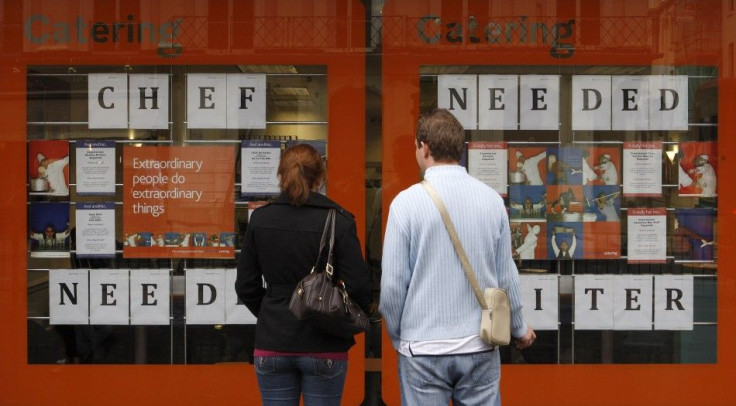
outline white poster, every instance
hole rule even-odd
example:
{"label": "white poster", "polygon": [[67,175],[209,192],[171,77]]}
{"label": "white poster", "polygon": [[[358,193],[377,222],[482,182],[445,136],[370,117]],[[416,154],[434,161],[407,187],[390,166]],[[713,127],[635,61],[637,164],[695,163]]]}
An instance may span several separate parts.
{"label": "white poster", "polygon": [[666,240],[667,236],[666,217],[666,208],[663,207],[659,208],[628,208],[627,225],[628,263],[666,263]]}
{"label": "white poster", "polygon": [[652,275],[616,275],[614,278],[614,330],[652,330],[652,312],[653,308],[652,289]]}
{"label": "white poster", "polygon": [[281,141],[269,141],[249,140],[242,142],[241,149],[241,195],[256,196],[274,196],[279,194],[279,183],[277,173],[281,155]]}
{"label": "white poster", "polygon": [[109,202],[91,203],[83,202],[76,203],[76,255],[81,258],[88,257],[114,257],[116,248],[115,231],[115,202]]}
{"label": "white poster", "polygon": [[612,130],[649,130],[649,105],[648,101],[649,93],[649,80],[648,76],[613,76],[612,81]]}
{"label": "white poster", "polygon": [[671,130],[688,131],[688,76],[653,75],[649,77],[649,130]]}
{"label": "white poster", "polygon": [[518,129],[518,104],[519,96],[518,91],[518,75],[480,75],[478,78],[478,102],[479,116],[478,118],[479,130],[503,130],[505,129],[514,130]]}
{"label": "white poster", "polygon": [[100,194],[115,195],[115,170],[116,166],[115,157],[115,142],[107,140],[98,141],[96,140],[78,140],[76,143],[75,159],[76,173],[76,182],[77,194],[83,195]]}
{"label": "white poster", "polygon": [[130,316],[132,325],[170,325],[170,277],[168,269],[134,269],[130,271]]}
{"label": "white poster", "polygon": [[224,129],[227,125],[227,99],[226,74],[187,74],[187,128],[194,129]]}
{"label": "white poster", "polygon": [[225,324],[225,319],[226,288],[225,283],[225,269],[186,269],[186,324]]}
{"label": "white poster", "polygon": [[574,321],[574,330],[608,330],[613,329],[614,325],[613,310],[613,275],[576,275],[574,281],[575,300]]}
{"label": "white poster", "polygon": [[519,85],[520,89],[519,93],[520,103],[520,130],[558,130],[560,121],[559,114],[559,102],[560,104],[559,92],[560,77],[556,75],[521,75]]}
{"label": "white poster", "polygon": [[266,129],[266,74],[227,74],[227,128],[234,129]]}
{"label": "white poster", "polygon": [[557,275],[520,275],[520,289],[524,306],[522,311],[524,319],[534,330],[558,330],[559,318],[559,287]]}
{"label": "white poster", "polygon": [[627,196],[661,196],[662,192],[662,141],[640,142],[626,141],[623,145],[623,193]]}
{"label": "white poster", "polygon": [[130,112],[130,129],[169,129],[169,74],[130,74],[129,104]]}
{"label": "white poster", "polygon": [[233,268],[225,270],[226,290],[225,295],[226,303],[225,314],[226,324],[256,324],[256,318],[238,298],[235,289],[235,282],[237,275],[237,269]]}
{"label": "white poster", "polygon": [[52,325],[85,325],[89,323],[88,315],[89,313],[89,288],[88,271],[81,269],[54,269],[49,271],[49,310],[50,314],[49,323]]}
{"label": "white poster", "polygon": [[576,75],[572,77],[572,130],[611,130],[611,76],[601,75]]}
{"label": "white poster", "polygon": [[90,283],[90,324],[99,325],[125,325],[129,324],[129,277],[127,269],[89,269]]}
{"label": "white poster", "polygon": [[507,181],[508,173],[508,168],[507,164],[508,158],[507,142],[502,142],[472,141],[468,143],[468,171],[470,175],[480,180],[492,188],[502,196],[508,195],[508,185]]}
{"label": "white poster", "polygon": [[477,75],[440,75],[438,78],[438,89],[437,100],[438,108],[444,108],[449,110],[458,120],[466,130],[473,130],[477,128],[477,115],[476,111],[477,107]]}
{"label": "white poster", "polygon": [[88,74],[88,127],[91,129],[103,129],[124,128],[128,128],[128,74],[99,73],[101,74]]}
{"label": "white poster", "polygon": [[693,284],[694,280],[692,275],[655,275],[654,288],[654,298],[655,302],[654,319],[656,330],[693,330]]}

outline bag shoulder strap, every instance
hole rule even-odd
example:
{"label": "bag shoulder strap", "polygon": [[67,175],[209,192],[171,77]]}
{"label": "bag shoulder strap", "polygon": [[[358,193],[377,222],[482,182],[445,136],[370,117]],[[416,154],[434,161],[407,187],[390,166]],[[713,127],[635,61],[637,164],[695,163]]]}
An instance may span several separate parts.
{"label": "bag shoulder strap", "polygon": [[478,302],[483,309],[488,309],[477,280],[475,276],[471,265],[463,248],[451,219],[443,202],[434,188],[427,180],[422,180],[421,184],[426,189],[439,211],[461,263],[466,276],[471,285]]}
{"label": "bag shoulder strap", "polygon": [[318,269],[319,261],[322,256],[322,253],[326,246],[328,247],[327,262],[326,260],[325,273],[326,271],[331,279],[333,272],[333,267],[332,265],[334,256],[333,251],[335,236],[334,227],[335,229],[335,215],[336,211],[334,208],[330,208],[326,217],[325,223],[322,234],[317,258],[315,264],[312,269],[312,273]]}

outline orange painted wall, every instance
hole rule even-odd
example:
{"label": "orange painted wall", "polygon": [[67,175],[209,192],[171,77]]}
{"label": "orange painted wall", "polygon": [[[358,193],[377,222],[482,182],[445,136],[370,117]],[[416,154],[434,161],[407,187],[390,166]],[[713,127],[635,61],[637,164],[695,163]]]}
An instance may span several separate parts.
{"label": "orange painted wall", "polygon": [[[504,365],[502,369],[501,390],[504,405],[649,405],[733,405],[736,394],[732,377],[735,371],[736,351],[732,338],[736,332],[736,279],[732,273],[736,260],[728,254],[736,248],[736,235],[730,232],[736,224],[736,188],[726,186],[719,189],[717,234],[719,239],[718,278],[718,310],[717,363],[698,365]],[[566,59],[551,59],[547,48],[529,48],[491,47],[479,45],[429,46],[416,40],[398,41],[398,37],[384,39],[383,60],[383,210],[385,223],[390,202],[400,191],[420,180],[413,152],[413,138],[419,111],[419,74],[421,65],[619,65],[646,66],[661,55],[628,53],[624,50],[600,53],[578,49],[574,57]],[[472,14],[482,21],[488,14],[488,3],[504,8],[504,16],[522,16],[525,4],[534,12],[534,4],[551,4],[555,2],[474,2],[468,1],[434,7],[418,2],[388,2],[384,8],[384,33],[393,33],[414,30],[416,18],[429,14],[441,15],[444,24],[450,21],[466,21]],[[721,49],[703,55],[683,54],[682,50],[674,49],[671,64],[719,66],[719,131],[718,146],[720,166],[736,158],[736,138],[730,135],[736,131],[736,108],[733,101],[736,96],[736,78],[723,76]],[[396,355],[387,336],[384,332],[383,347],[383,390],[386,403],[392,405],[400,404]],[[708,21],[719,20],[727,2],[711,1],[703,4],[694,15],[703,30],[715,28]],[[646,2],[630,1],[605,2],[600,4],[622,17]],[[722,32],[716,32],[710,43],[717,48],[722,37],[736,39],[735,26],[723,24]],[[553,20],[570,14],[569,2],[558,2],[561,8],[548,10]],[[725,186],[735,174],[731,169],[722,172]],[[594,17],[583,14],[580,19],[592,18],[596,22]],[[673,24],[671,29],[678,30],[678,24]],[[679,4],[683,2],[664,2],[668,4]],[[674,35],[677,30],[665,34]]]}

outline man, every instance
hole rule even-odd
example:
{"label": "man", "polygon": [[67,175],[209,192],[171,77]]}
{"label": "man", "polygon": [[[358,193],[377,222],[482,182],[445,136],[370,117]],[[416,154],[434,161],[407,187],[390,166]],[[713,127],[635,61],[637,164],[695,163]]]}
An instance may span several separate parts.
{"label": "man", "polygon": [[518,212],[520,218],[540,218],[544,216],[541,210],[546,206],[546,195],[543,195],[541,201],[537,203],[533,203],[530,197],[525,197],[523,204],[520,204],[512,202],[510,203],[510,207]]}
{"label": "man", "polygon": [[619,210],[615,205],[615,199],[621,193],[617,191],[608,195],[601,191],[594,200],[596,204],[593,206],[593,210],[597,212],[599,220],[608,221],[620,221]]}
{"label": "man", "polygon": [[709,162],[709,157],[705,154],[701,154],[694,159],[695,168],[688,170],[694,180],[696,185],[701,189],[701,195],[705,197],[712,197],[716,195],[716,187],[717,181],[715,171],[713,167]]}
{"label": "man", "polygon": [[39,249],[56,250],[62,250],[68,248],[66,240],[70,236],[70,231],[68,228],[61,232],[57,232],[53,224],[48,224],[41,233],[30,231],[30,238],[36,241]]}
{"label": "man", "polygon": [[69,194],[69,190],[64,172],[64,168],[69,164],[69,156],[59,159],[49,159],[39,152],[37,155],[37,159],[39,163],[38,171],[41,178],[46,178],[49,184],[50,192],[54,195],[61,195],[65,196]]}
{"label": "man", "polygon": [[[399,372],[403,405],[447,405],[452,398],[453,404],[474,405],[492,405],[498,401],[500,370],[499,350],[485,343],[479,336],[481,310],[450,239],[439,211],[424,188],[416,184],[401,192],[391,203],[383,247],[380,310],[393,345],[399,353]],[[498,286],[508,291],[511,303],[511,331],[518,348],[523,349],[535,342],[536,334],[523,320],[518,271],[512,258],[510,228],[503,200],[493,189],[469,175],[459,163],[465,139],[464,129],[454,116],[444,108],[424,113],[419,120],[415,142],[415,156],[425,178],[437,191],[446,206],[481,288]]]}
{"label": "man", "polygon": [[546,155],[546,151],[543,151],[532,157],[526,158],[521,151],[517,150],[515,154],[517,158],[517,168],[526,175],[526,185],[544,185],[539,170],[539,162],[544,159]]}
{"label": "man", "polygon": [[595,168],[598,173],[600,173],[600,178],[605,185],[618,185],[618,173],[616,167],[611,160],[611,155],[606,153],[599,156],[598,164]]}
{"label": "man", "polygon": [[515,253],[519,259],[535,259],[535,252],[538,242],[538,235],[540,231],[540,225],[534,225],[533,227],[526,223],[527,232],[523,242],[520,246],[516,248]]}
{"label": "man", "polygon": [[570,246],[564,239],[558,246],[556,239],[556,233],[553,228],[552,233],[551,244],[556,258],[561,259],[572,259],[576,248],[576,235],[574,230],[572,230],[572,238]]}

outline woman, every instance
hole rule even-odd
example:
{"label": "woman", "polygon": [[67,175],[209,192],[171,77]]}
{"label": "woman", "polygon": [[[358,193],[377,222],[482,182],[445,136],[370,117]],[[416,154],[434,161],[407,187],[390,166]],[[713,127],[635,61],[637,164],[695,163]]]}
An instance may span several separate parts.
{"label": "woman", "polygon": [[[256,371],[263,404],[298,405],[300,394],[304,397],[304,405],[340,405],[347,368],[347,350],[356,342],[351,338],[345,339],[332,336],[294,317],[287,307],[296,284],[309,273],[317,258],[319,244],[329,208],[336,208],[334,268],[338,277],[344,281],[350,296],[367,314],[371,299],[371,278],[363,259],[353,216],[334,202],[317,192],[325,179],[325,169],[319,153],[310,145],[299,144],[283,152],[278,170],[281,194],[269,204],[253,211],[245,235],[243,247],[239,257],[236,290],[240,299],[257,318],[254,358]],[[267,289],[263,287],[262,279],[266,281]]]}

